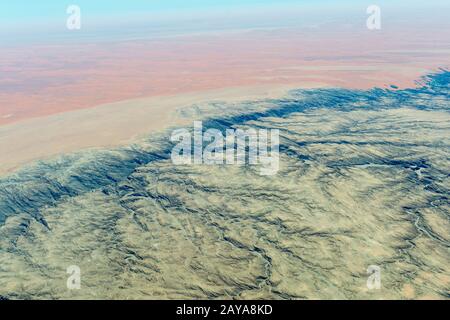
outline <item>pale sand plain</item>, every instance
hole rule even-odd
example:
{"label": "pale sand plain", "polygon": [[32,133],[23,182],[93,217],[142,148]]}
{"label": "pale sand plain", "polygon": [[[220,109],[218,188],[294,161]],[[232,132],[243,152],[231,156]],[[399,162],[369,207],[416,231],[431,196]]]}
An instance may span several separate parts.
{"label": "pale sand plain", "polygon": [[297,88],[316,88],[328,86],[325,82],[303,82],[289,85],[263,85],[220,89],[174,95],[152,97],[122,101],[98,106],[93,108],[77,110],[43,117],[24,120],[16,123],[0,126],[0,175],[4,175],[35,160],[41,160],[50,158],[56,155],[73,152],[89,148],[112,147],[129,143],[149,133],[163,130],[175,125],[191,122],[177,116],[177,110],[194,104],[218,101],[229,102],[275,98],[279,98],[286,94],[289,90]]}

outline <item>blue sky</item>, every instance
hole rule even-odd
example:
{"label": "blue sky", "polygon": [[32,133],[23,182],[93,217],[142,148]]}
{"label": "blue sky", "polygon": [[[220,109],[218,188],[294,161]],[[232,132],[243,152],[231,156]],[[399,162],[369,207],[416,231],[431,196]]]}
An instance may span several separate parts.
{"label": "blue sky", "polygon": [[27,21],[56,19],[65,13],[65,9],[69,5],[74,4],[78,5],[86,12],[93,16],[139,13],[149,13],[163,11],[203,10],[232,7],[267,6],[267,5],[282,6],[287,4],[296,5],[316,6],[320,8],[322,6],[338,8],[343,5],[347,5],[351,4],[356,5],[381,4],[385,5],[395,3],[406,8],[411,6],[415,3],[427,3],[428,6],[432,3],[444,3],[449,0],[429,0],[425,1],[413,0],[373,0],[369,1],[363,0],[62,0],[0,0],[0,20],[5,21]]}
{"label": "blue sky", "polygon": [[56,18],[62,14],[67,6],[73,4],[79,5],[83,10],[92,14],[96,14],[100,15],[109,14],[158,11],[192,9],[202,9],[224,7],[228,7],[275,4],[284,3],[293,3],[306,2],[301,0],[133,0],[129,1],[119,0],[73,0],[69,1],[47,0],[37,0],[33,1],[27,0],[12,0],[14,1],[0,0],[0,18],[9,20],[20,19],[31,19]]}

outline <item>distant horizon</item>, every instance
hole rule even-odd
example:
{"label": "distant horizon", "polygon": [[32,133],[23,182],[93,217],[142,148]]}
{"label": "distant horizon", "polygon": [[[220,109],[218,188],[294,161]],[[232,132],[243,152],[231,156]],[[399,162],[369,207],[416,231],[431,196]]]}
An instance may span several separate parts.
{"label": "distant horizon", "polygon": [[[27,3],[23,0],[10,4],[0,3],[0,35],[3,45],[46,43],[58,43],[58,41],[67,41],[96,39],[111,40],[125,40],[129,37],[147,38],[155,35],[160,36],[162,32],[166,35],[261,28],[281,28],[290,27],[303,28],[333,22],[338,26],[345,24],[352,24],[359,28],[366,20],[365,10],[373,1],[362,1],[348,0],[337,3],[327,0],[310,3],[306,1],[290,0],[277,1],[271,0],[217,1],[208,0],[192,1],[188,4],[177,0],[127,3],[121,2],[89,1],[83,0],[56,4],[50,1]],[[383,23],[394,26],[419,24],[423,27],[439,26],[448,22],[444,8],[450,8],[450,3],[439,0],[433,0],[424,4],[418,1],[409,2],[405,8],[404,1],[377,2],[383,4]],[[66,8],[73,3],[81,8],[82,28],[76,32],[68,33],[65,27],[67,17]],[[426,19],[431,13],[434,19]]]}
{"label": "distant horizon", "polygon": [[[373,4],[381,6],[386,10],[399,10],[405,13],[409,13],[418,9],[434,10],[438,17],[442,12],[437,9],[450,8],[450,3],[443,0],[431,0],[424,3],[420,1],[388,0],[376,1],[366,0],[362,1],[352,0],[335,1],[327,0],[318,0],[313,3],[303,0],[223,0],[219,1],[209,0],[193,0],[189,1],[175,0],[162,0],[150,1],[139,0],[131,2],[98,0],[94,1],[82,0],[59,3],[48,0],[32,2],[21,0],[10,3],[0,2],[0,33],[3,26],[14,27],[9,32],[29,26],[36,25],[52,25],[65,20],[67,7],[71,5],[79,6],[85,19],[89,22],[95,19],[101,21],[110,21],[116,19],[121,22],[129,22],[129,17],[138,18],[152,17],[158,21],[194,18],[212,14],[214,18],[221,16],[226,17],[232,15],[248,15],[266,13],[298,13],[304,10],[311,10],[321,12],[333,11],[352,12]],[[268,7],[274,12],[267,12]]]}

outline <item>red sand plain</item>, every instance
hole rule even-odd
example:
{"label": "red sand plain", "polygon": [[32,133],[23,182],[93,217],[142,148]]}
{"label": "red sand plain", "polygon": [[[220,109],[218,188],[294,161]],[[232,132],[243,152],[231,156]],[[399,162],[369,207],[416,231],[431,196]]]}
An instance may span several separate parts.
{"label": "red sand plain", "polygon": [[170,95],[231,87],[266,85],[294,84],[302,82],[321,83],[331,86],[365,89],[376,86],[385,87],[393,84],[399,87],[411,87],[420,76],[449,65],[450,47],[446,40],[448,32],[410,32],[407,28],[395,32],[360,30],[326,28],[302,30],[287,29],[259,30],[172,37],[156,39],[92,43],[70,43],[63,45],[44,45],[22,46],[3,48],[0,63],[0,126],[26,119],[97,106],[102,104],[136,98]]}

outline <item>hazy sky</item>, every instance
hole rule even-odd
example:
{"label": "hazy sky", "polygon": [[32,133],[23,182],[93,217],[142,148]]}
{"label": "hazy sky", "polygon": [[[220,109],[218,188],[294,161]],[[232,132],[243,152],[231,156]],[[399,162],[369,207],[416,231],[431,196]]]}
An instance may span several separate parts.
{"label": "hazy sky", "polygon": [[400,6],[408,7],[422,3],[428,6],[439,3],[443,5],[449,1],[443,0],[429,0],[425,1],[411,0],[373,0],[369,1],[365,0],[323,0],[134,0],[130,1],[116,0],[71,0],[67,1],[41,0],[32,1],[28,0],[16,0],[12,1],[0,0],[0,20],[5,21],[34,20],[53,19],[58,18],[63,15],[67,6],[74,4],[79,6],[87,13],[91,15],[126,14],[141,12],[147,13],[165,11],[198,10],[218,8],[230,8],[268,6],[266,5],[276,6],[297,5],[321,7],[330,7],[339,8],[340,6],[357,5],[367,5],[371,4],[386,5],[398,4]]}
{"label": "hazy sky", "polygon": [[[9,20],[20,19],[31,19],[54,18],[60,16],[67,6],[73,4],[80,6],[85,11],[93,15],[114,14],[118,13],[151,12],[157,11],[218,8],[223,7],[234,7],[283,4],[304,3],[309,1],[301,0],[134,0],[130,1],[116,0],[80,0],[66,1],[44,0],[33,1],[25,0],[6,1],[2,0],[0,3],[0,18]],[[331,2],[326,0],[319,0],[319,2]]]}
{"label": "hazy sky", "polygon": [[[446,0],[290,0],[132,0],[128,1],[118,0],[69,0],[65,1],[47,0],[0,0],[0,44],[19,41],[43,40],[50,37],[61,39],[54,35],[66,32],[67,7],[73,4],[81,7],[82,29],[76,36],[99,36],[98,31],[102,30],[107,32],[112,36],[126,33],[125,37],[136,36],[136,30],[147,35],[156,29],[187,32],[198,32],[216,30],[295,26],[318,25],[332,21],[362,25],[367,16],[365,10],[370,4],[378,4],[382,9],[383,18],[399,21],[422,19],[431,22],[448,18],[450,1]],[[133,36],[129,31],[134,27]]]}
{"label": "hazy sky", "polygon": [[[221,29],[232,28],[238,28],[259,27],[272,21],[285,24],[296,8],[303,10],[314,10],[318,12],[324,12],[320,8],[336,10],[350,4],[354,4],[356,0],[343,0],[336,6],[336,1],[328,0],[184,0],[134,0],[130,1],[116,0],[70,0],[66,1],[44,0],[31,1],[27,0],[16,0],[12,1],[0,0],[0,33],[6,42],[14,33],[37,33],[44,37],[51,33],[65,32],[65,25],[68,15],[66,11],[69,5],[78,5],[81,10],[83,28],[82,33],[94,32],[99,28],[107,28],[117,30],[120,34],[124,29],[136,26],[148,28],[168,28],[160,22],[170,21],[172,29],[187,30],[192,30],[195,23],[195,31],[215,29],[222,23]],[[227,21],[226,26],[221,22]],[[360,11],[364,9],[362,5]]]}

